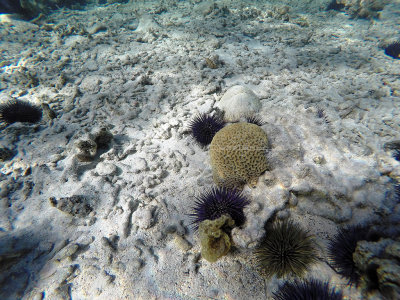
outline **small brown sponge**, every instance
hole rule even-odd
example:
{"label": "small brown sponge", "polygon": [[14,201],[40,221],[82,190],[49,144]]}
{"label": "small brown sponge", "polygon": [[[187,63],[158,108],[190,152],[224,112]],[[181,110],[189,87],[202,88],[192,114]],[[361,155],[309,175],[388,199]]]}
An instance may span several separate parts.
{"label": "small brown sponge", "polygon": [[211,142],[210,149],[211,163],[213,171],[213,178],[215,183],[219,186],[229,188],[242,188],[247,182],[252,186],[256,185],[258,178],[268,167],[265,153],[268,147],[268,139],[266,133],[258,125],[247,123],[236,123],[227,126],[218,131]]}
{"label": "small brown sponge", "polygon": [[200,223],[199,228],[199,232],[201,247],[201,253],[203,258],[210,262],[214,262],[229,252],[231,245],[231,241],[229,235],[222,228],[232,228],[235,223],[233,219],[228,215],[223,215],[219,218],[214,220],[206,220]]}

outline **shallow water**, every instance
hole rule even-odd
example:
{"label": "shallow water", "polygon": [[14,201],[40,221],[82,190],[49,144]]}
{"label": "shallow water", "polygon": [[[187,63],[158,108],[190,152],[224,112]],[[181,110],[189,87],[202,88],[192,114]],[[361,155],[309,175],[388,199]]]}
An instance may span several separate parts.
{"label": "shallow water", "polygon": [[[396,299],[399,295],[399,204],[400,92],[399,25],[400,1],[342,1],[344,6],[326,0],[310,1],[85,1],[29,0],[19,2],[0,0],[0,115],[0,264],[0,299],[272,299],[285,282],[300,278],[290,274],[285,278],[266,277],[255,254],[269,233],[268,225],[290,220],[312,237],[318,259],[307,267],[301,280],[317,279],[342,292],[345,299]],[[250,203],[242,210],[246,220],[241,227],[222,228],[229,236],[231,249],[213,264],[202,258],[199,235],[192,224],[197,201],[218,184],[241,181],[242,193]],[[337,267],[329,247],[340,229],[360,223],[370,229],[369,235],[353,242],[350,252],[360,282],[351,286]],[[269,140],[265,149],[252,149],[254,135],[236,136],[234,132],[207,146],[216,133],[202,122],[210,118],[195,118],[200,114],[214,117],[226,127],[238,122],[256,122]],[[259,172],[256,151],[264,153],[268,168]],[[227,211],[220,206],[213,209],[212,217]],[[215,155],[219,146],[225,155]]]}

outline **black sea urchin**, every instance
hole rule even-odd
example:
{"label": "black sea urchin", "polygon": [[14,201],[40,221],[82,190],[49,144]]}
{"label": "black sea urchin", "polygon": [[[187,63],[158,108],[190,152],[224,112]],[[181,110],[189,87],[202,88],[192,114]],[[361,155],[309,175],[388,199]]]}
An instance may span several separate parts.
{"label": "black sea urchin", "polygon": [[255,252],[257,261],[259,267],[266,276],[270,277],[275,274],[280,278],[289,274],[294,274],[300,277],[306,272],[311,263],[315,262],[317,258],[316,248],[314,246],[314,239],[306,232],[297,225],[290,221],[281,221],[268,226],[266,229],[266,234],[260,245],[257,248]]}
{"label": "black sea urchin", "polygon": [[12,123],[19,122],[36,123],[40,121],[42,117],[42,112],[41,108],[28,102],[19,100],[12,100],[7,102],[0,105],[0,123],[4,123],[4,124],[8,125]]}
{"label": "black sea urchin", "polygon": [[343,299],[342,292],[334,289],[329,288],[329,283],[320,281],[318,280],[312,279],[309,281],[305,281],[303,282],[296,280],[292,282],[287,282],[283,284],[280,288],[278,292],[274,293],[273,299],[276,300],[339,300]]}
{"label": "black sea urchin", "polygon": [[357,272],[355,264],[353,260],[353,254],[355,251],[358,241],[365,240],[368,235],[368,230],[366,227],[359,225],[355,225],[342,228],[340,228],[338,232],[334,237],[329,243],[328,248],[328,257],[331,265],[337,273],[349,280],[349,285],[354,283],[358,285],[360,277]]}
{"label": "black sea urchin", "polygon": [[392,57],[392,58],[399,59],[400,59],[400,40],[389,45],[385,48],[385,54]]}
{"label": "black sea urchin", "polygon": [[218,188],[213,188],[196,198],[195,206],[193,208],[193,213],[189,214],[193,218],[192,224],[197,230],[199,223],[205,220],[214,220],[225,214],[229,214],[235,222],[235,226],[240,226],[244,224],[245,218],[243,211],[244,207],[248,205],[249,203],[248,199],[239,191],[234,189]]}
{"label": "black sea urchin", "polygon": [[254,124],[259,126],[263,126],[265,123],[262,119],[261,117],[254,115],[249,115],[245,117],[245,118],[248,123]]}
{"label": "black sea urchin", "polygon": [[217,132],[224,127],[225,123],[223,120],[217,117],[206,114],[198,114],[191,122],[189,125],[189,129],[191,134],[194,138],[200,145],[205,146],[209,145]]}

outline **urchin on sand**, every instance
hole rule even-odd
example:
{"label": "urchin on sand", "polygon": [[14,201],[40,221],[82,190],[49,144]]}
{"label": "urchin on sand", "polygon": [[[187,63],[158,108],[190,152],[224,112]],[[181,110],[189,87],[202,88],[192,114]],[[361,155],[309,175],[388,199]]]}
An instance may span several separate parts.
{"label": "urchin on sand", "polygon": [[[322,294],[342,295],[352,299],[361,299],[363,291],[372,286],[363,276],[371,263],[361,250],[372,249],[373,241],[363,241],[355,251],[358,261],[351,261],[361,276],[359,287],[347,285],[348,279],[336,272],[327,249],[342,226],[391,222],[399,208],[395,179],[400,175],[400,164],[394,157],[400,147],[399,88],[396,80],[400,61],[387,56],[376,41],[387,36],[395,26],[389,17],[391,5],[383,10],[381,19],[375,22],[351,19],[343,13],[325,12],[313,3],[306,14],[293,4],[287,12],[280,3],[221,1],[212,2],[183,1],[164,6],[158,1],[135,1],[131,3],[88,7],[86,11],[60,10],[35,24],[17,20],[0,24],[2,60],[0,104],[17,99],[36,105],[46,104],[57,113],[54,119],[43,119],[38,123],[10,123],[0,132],[0,217],[1,299],[124,299],[270,299],[285,286],[308,290],[309,285]],[[229,113],[229,122],[255,123],[268,136],[267,170],[259,176],[253,188],[246,184],[241,191],[249,205],[242,205],[245,223],[231,227],[225,237],[230,245],[229,251],[212,263],[202,258],[198,232],[191,226],[193,209],[199,196],[216,187],[213,177],[208,140],[198,145],[187,128],[198,114],[220,116],[219,101],[234,86],[239,91],[252,91],[231,95],[237,106],[223,106]],[[268,233],[268,224],[281,224],[285,219],[300,225],[312,239],[315,259],[299,272],[301,279],[287,271],[282,278],[261,274],[255,253]],[[386,252],[397,247],[389,233],[375,243]],[[374,252],[375,261],[384,261]],[[380,296],[380,290],[375,288],[373,294]],[[286,293],[296,293],[287,287]]]}

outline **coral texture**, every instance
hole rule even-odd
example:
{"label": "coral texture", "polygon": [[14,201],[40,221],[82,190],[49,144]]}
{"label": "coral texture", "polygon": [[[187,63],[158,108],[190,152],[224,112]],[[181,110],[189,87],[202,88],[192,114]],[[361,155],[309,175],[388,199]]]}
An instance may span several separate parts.
{"label": "coral texture", "polygon": [[224,215],[219,218],[214,220],[206,220],[199,224],[199,232],[201,247],[201,253],[203,258],[210,262],[214,262],[229,252],[231,246],[231,242],[230,238],[227,233],[223,229],[225,227],[229,228],[233,227],[235,222],[229,215]]}
{"label": "coral texture", "polygon": [[210,153],[214,182],[219,186],[230,188],[243,188],[244,184],[248,183],[253,186],[256,184],[258,178],[268,167],[266,155],[265,153],[268,147],[268,138],[264,131],[258,126],[254,124],[244,123],[236,123],[225,127],[216,134],[210,145]]}

